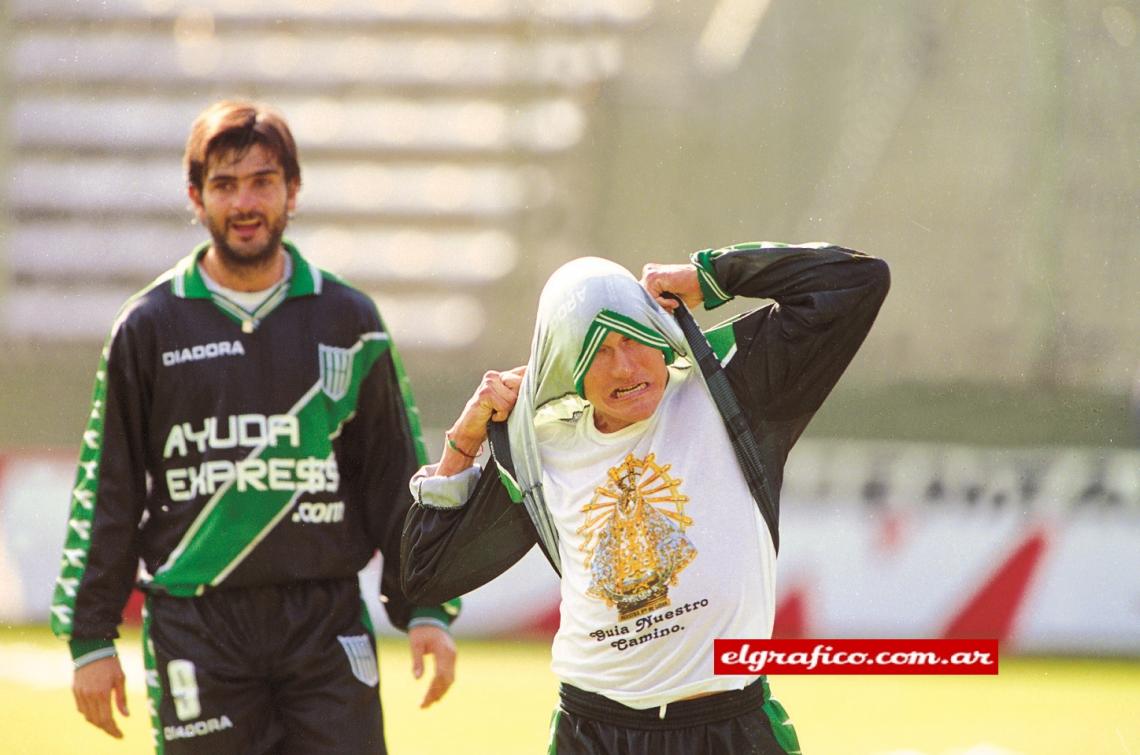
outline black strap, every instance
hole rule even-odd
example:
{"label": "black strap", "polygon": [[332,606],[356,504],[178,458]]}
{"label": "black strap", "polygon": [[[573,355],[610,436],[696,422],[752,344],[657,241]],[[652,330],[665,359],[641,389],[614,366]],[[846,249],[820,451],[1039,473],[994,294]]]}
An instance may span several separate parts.
{"label": "black strap", "polygon": [[[510,446],[508,427],[508,421],[488,421],[487,426],[489,443],[493,462],[504,469],[517,482],[517,475],[513,462]],[[556,573],[561,574],[558,563],[551,553],[546,542],[538,534],[538,525],[532,520],[532,524],[535,528],[535,536],[542,552]]]}
{"label": "black strap", "polygon": [[700,328],[679,297],[664,291],[661,296],[675,300],[678,305],[673,313],[681,328],[692,352],[693,357],[704,376],[709,389],[728,430],[732,445],[751,492],[768,527],[777,554],[779,549],[779,537],[778,526],[779,514],[778,505],[771,493],[767,475],[764,469],[758,444],[745,415],[713,350]]}
{"label": "black strap", "polygon": [[487,436],[492,456],[495,462],[509,473],[511,477],[517,479],[510,448],[508,428],[508,421],[487,421]]}

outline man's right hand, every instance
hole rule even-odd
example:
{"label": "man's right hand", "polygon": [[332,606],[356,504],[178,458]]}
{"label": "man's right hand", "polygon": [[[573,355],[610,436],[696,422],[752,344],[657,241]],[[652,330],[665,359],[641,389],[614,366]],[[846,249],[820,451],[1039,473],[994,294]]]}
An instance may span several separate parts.
{"label": "man's right hand", "polygon": [[517,400],[526,367],[523,365],[507,371],[488,371],[458,418],[445,435],[460,448],[458,452],[449,445],[445,446],[436,474],[442,476],[450,476],[470,467],[487,436],[487,423],[492,420],[503,421],[508,418]]}
{"label": "man's right hand", "polygon": [[116,706],[123,716],[129,716],[125,691],[125,676],[118,657],[114,656],[94,661],[75,670],[72,689],[77,708],[87,721],[116,738],[122,738],[123,734],[116,723],[111,706],[111,698],[113,694]]}

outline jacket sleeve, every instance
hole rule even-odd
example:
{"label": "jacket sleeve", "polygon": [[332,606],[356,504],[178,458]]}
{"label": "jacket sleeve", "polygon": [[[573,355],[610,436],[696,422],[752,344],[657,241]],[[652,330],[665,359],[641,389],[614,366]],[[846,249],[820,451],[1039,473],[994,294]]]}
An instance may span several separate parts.
{"label": "jacket sleeve", "polygon": [[883,260],[836,246],[792,246],[757,244],[743,244],[721,250],[707,250],[693,255],[708,309],[737,296],[773,299],[774,304],[757,309],[731,324],[735,353],[725,368],[734,389],[755,423],[781,423],[791,429],[790,445],[807,424],[841,376],[868,333],[889,288],[889,269]]}
{"label": "jacket sleeve", "polygon": [[404,589],[419,602],[435,602],[450,599],[480,587],[504,572],[526,554],[537,542],[537,535],[523,505],[514,503],[493,469],[484,469],[469,498],[462,505],[448,508],[429,506],[417,501],[408,513],[404,526],[402,550]]}
{"label": "jacket sleeve", "polygon": [[365,509],[365,526],[369,540],[383,555],[380,591],[381,599],[392,625],[403,630],[421,623],[437,623],[447,627],[459,613],[459,601],[447,604],[413,603],[404,592],[400,578],[400,543],[402,523],[412,501],[407,482],[423,461],[424,455],[415,404],[396,351],[389,341],[389,347],[377,360],[362,383],[355,417],[344,426],[338,453],[344,489]]}
{"label": "jacket sleeve", "polygon": [[117,627],[139,569],[139,527],[146,501],[146,406],[150,382],[144,354],[145,342],[124,311],[103,350],[93,392],[92,407],[82,439],[78,470],[72,493],[60,574],[52,596],[52,629],[56,635],[69,640],[73,658],[81,664],[114,654],[113,640],[118,636]]}

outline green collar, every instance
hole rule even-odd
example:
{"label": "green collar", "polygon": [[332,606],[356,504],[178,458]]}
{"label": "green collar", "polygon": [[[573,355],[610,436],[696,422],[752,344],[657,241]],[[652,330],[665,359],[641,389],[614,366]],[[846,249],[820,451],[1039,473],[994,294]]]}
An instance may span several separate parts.
{"label": "green collar", "polygon": [[[197,264],[212,242],[206,241],[196,247],[191,254],[184,258],[175,266],[171,284],[173,292],[178,298],[195,299],[213,299],[213,293],[207,288]],[[317,295],[321,293],[323,281],[320,270],[306,261],[292,242],[284,239],[283,244],[292,259],[292,274],[286,295],[286,299],[298,296]]]}
{"label": "green collar", "polygon": [[210,299],[230,319],[238,325],[244,333],[253,333],[271,312],[286,299],[299,296],[317,295],[321,293],[323,280],[321,271],[308,263],[290,241],[286,240],[282,242],[292,260],[292,273],[288,284],[279,284],[274,293],[253,312],[246,311],[220,294],[211,291],[206,285],[199,268],[198,262],[209,247],[211,242],[203,242],[188,256],[178,263],[174,270],[171,285],[176,297],[190,299]]}

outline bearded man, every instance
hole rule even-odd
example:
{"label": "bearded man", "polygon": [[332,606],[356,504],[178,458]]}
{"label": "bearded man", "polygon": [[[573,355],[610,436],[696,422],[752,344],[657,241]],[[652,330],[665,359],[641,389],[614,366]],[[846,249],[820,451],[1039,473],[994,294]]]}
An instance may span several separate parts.
{"label": "bearded man", "polygon": [[127,716],[124,676],[113,641],[141,559],[146,567],[139,584],[145,594],[144,648],[155,745],[159,753],[385,753],[374,633],[356,576],[379,548],[386,556],[380,588],[391,623],[408,632],[417,677],[427,654],[435,657],[436,670],[423,705],[441,698],[454,677],[455,648],[447,629],[459,605],[415,605],[401,591],[398,560],[401,524],[410,503],[406,480],[425,459],[413,406],[394,346],[371,298],[308,262],[283,235],[302,183],[296,147],[285,118],[270,106],[226,100],[208,107],[193,123],[184,155],[188,197],[210,238],[124,305],[116,319],[99,368],[52,612],[54,632],[69,641],[75,668],[73,691],[79,713],[113,737],[122,737],[111,703]]}

